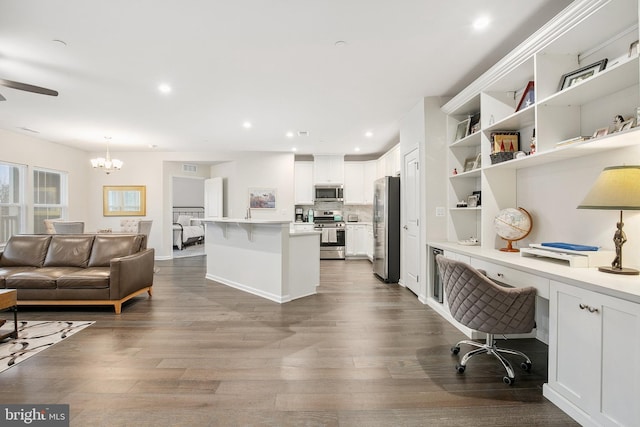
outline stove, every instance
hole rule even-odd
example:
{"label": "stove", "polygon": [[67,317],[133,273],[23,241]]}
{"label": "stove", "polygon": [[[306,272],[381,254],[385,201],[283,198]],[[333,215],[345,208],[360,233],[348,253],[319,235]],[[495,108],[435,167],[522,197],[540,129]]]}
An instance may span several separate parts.
{"label": "stove", "polygon": [[342,219],[342,211],[337,210],[333,211],[314,210],[314,230],[322,232],[320,243],[320,259],[337,259],[341,260],[345,259],[345,223]]}

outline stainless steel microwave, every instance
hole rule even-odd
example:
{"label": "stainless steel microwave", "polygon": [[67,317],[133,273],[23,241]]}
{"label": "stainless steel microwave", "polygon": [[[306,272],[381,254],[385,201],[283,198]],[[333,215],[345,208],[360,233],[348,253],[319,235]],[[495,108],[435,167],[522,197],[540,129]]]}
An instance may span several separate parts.
{"label": "stainless steel microwave", "polygon": [[316,185],[314,195],[315,196],[314,201],[343,201],[343,185]]}

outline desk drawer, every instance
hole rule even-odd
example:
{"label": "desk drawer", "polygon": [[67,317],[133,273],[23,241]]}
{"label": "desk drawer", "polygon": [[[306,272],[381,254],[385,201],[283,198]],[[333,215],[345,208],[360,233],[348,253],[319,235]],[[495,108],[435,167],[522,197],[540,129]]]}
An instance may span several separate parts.
{"label": "desk drawer", "polygon": [[506,284],[515,287],[523,287],[532,286],[536,288],[538,296],[548,300],[550,295],[550,284],[549,279],[514,269],[471,258],[470,264],[477,269],[485,270],[489,278]]}

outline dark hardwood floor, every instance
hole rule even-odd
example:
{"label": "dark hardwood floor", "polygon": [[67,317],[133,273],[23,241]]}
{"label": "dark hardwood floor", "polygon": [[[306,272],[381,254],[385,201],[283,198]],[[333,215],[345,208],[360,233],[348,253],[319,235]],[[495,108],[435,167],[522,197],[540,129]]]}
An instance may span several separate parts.
{"label": "dark hardwood floor", "polygon": [[94,325],[0,374],[0,403],[70,403],[71,425],[76,426],[435,426],[563,426],[578,425],[541,395],[546,375],[547,346],[534,340],[510,340],[507,345],[528,352],[535,365],[529,374],[518,369],[514,386],[502,384],[503,368],[488,355],[472,359],[464,375],[457,374],[454,368],[457,358],[448,350],[463,335],[423,304],[408,289],[382,283],[373,276],[369,261],[322,261],[321,284],[316,295],[281,305],[204,279],[204,256],[157,262],[153,298],[138,297],[125,305],[121,315],[115,315],[111,308],[22,307],[18,316],[25,320],[96,320]]}

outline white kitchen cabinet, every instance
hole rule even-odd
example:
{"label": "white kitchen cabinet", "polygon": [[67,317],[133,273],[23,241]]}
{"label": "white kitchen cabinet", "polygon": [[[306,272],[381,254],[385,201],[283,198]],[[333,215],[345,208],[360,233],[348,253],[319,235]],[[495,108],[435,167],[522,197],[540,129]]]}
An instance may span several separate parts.
{"label": "white kitchen cabinet", "polygon": [[358,161],[354,162],[344,162],[345,175],[344,190],[344,203],[356,205],[369,205],[373,204],[373,188],[376,177],[376,161],[367,161],[361,162]]}
{"label": "white kitchen cabinet", "polygon": [[313,179],[314,163],[310,161],[296,161],[294,164],[294,194],[295,199],[294,203],[297,205],[313,205],[314,193],[313,195],[314,186]]}
{"label": "white kitchen cabinet", "polygon": [[365,200],[364,192],[365,188],[364,183],[364,165],[362,161],[344,162],[344,204],[364,204],[364,198]]}
{"label": "white kitchen cabinet", "polygon": [[584,425],[619,426],[633,426],[640,420],[640,405],[630,403],[629,399],[640,395],[640,315],[640,304],[634,303],[551,280],[550,311],[549,373],[549,382],[544,387],[544,395]]}
{"label": "white kitchen cabinet", "polygon": [[363,191],[364,193],[364,205],[372,205],[374,196],[374,183],[376,179],[376,161],[363,161],[364,177],[364,181],[363,183],[364,187]]}
{"label": "white kitchen cabinet", "polygon": [[313,181],[315,185],[324,184],[344,184],[344,155],[314,155],[313,170]]}
{"label": "white kitchen cabinet", "polygon": [[345,251],[347,256],[353,256],[362,257],[367,256],[367,227],[363,224],[346,224],[346,247]]}

